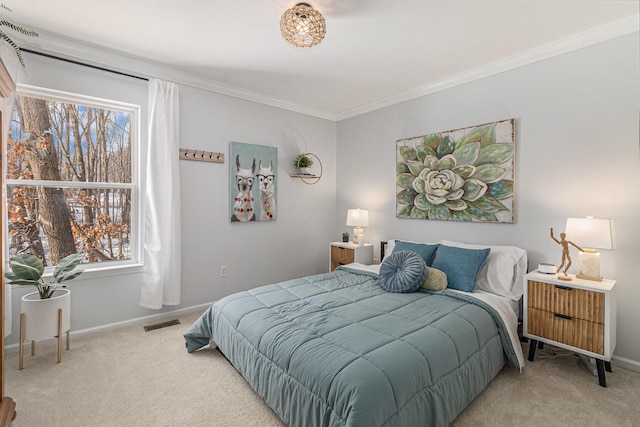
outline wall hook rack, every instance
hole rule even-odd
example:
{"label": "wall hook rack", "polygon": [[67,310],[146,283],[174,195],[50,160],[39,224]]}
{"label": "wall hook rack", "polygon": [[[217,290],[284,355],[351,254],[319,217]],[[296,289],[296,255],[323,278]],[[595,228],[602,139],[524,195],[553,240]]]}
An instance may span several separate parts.
{"label": "wall hook rack", "polygon": [[185,149],[179,149],[179,158],[183,160],[189,160],[210,162],[219,163],[224,163],[224,153],[199,150]]}

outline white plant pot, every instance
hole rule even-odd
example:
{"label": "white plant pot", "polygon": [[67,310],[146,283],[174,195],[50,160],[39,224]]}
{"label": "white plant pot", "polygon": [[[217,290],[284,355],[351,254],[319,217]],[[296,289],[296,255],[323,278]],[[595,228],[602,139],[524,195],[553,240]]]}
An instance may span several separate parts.
{"label": "white plant pot", "polygon": [[62,308],[62,333],[66,332],[70,330],[70,290],[66,289],[56,289],[50,299],[40,299],[38,291],[27,294],[22,297],[21,308],[21,313],[25,313],[24,322],[24,335],[23,339],[26,341],[41,341],[57,337],[59,333],[58,316],[58,310]]}

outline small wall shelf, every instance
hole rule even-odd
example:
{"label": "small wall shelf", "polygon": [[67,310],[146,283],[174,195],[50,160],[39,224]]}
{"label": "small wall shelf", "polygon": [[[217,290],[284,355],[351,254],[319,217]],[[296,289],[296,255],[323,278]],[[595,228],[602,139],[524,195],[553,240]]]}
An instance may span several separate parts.
{"label": "small wall shelf", "polygon": [[315,174],[302,174],[298,166],[296,173],[292,174],[291,177],[299,179],[306,184],[311,185],[315,184],[321,179],[323,170],[322,164],[318,156],[313,153],[303,153],[302,156],[312,157],[316,160],[313,162],[319,165],[320,169],[319,173]]}

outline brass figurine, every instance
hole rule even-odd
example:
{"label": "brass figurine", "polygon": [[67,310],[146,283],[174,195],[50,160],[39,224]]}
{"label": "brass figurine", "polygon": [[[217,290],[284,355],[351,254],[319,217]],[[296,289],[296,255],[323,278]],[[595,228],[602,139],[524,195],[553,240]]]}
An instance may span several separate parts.
{"label": "brass figurine", "polygon": [[572,245],[580,251],[584,251],[581,247],[570,241],[566,240],[566,233],[560,233],[560,241],[555,237],[553,232],[553,228],[550,228],[550,236],[554,241],[562,246],[562,256],[561,263],[557,270],[558,274],[562,269],[564,276],[558,276],[558,279],[567,281],[572,280],[570,276],[568,276],[567,271],[572,263],[569,249],[569,245]]}

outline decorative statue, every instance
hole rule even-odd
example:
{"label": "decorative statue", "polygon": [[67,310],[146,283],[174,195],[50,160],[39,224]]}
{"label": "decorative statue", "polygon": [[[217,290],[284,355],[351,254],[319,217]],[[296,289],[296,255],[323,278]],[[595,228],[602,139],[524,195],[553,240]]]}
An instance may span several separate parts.
{"label": "decorative statue", "polygon": [[571,241],[566,240],[566,233],[560,233],[560,241],[555,237],[553,232],[553,228],[550,228],[550,236],[554,241],[562,246],[562,256],[561,263],[557,270],[557,272],[563,271],[564,276],[558,276],[558,279],[565,280],[572,280],[570,276],[567,275],[567,271],[572,263],[569,250],[569,245],[572,245],[580,251],[584,251],[584,250]]}

